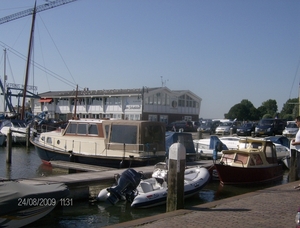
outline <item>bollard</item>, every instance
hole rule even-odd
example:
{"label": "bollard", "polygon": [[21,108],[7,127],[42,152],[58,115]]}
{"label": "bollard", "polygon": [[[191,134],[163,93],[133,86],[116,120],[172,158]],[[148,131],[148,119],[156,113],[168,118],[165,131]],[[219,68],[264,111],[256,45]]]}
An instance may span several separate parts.
{"label": "bollard", "polygon": [[12,135],[11,130],[9,127],[7,135],[6,144],[7,154],[6,163],[11,164],[12,156]]}
{"label": "bollard", "polygon": [[300,168],[296,166],[298,166],[297,163],[297,158],[298,154],[297,150],[293,149],[291,149],[290,167],[289,174],[289,182],[291,182],[295,181],[299,179],[298,174],[298,170]]}
{"label": "bollard", "polygon": [[197,129],[198,133],[198,139],[202,139],[202,132],[199,128]]}
{"label": "bollard", "polygon": [[172,144],[169,150],[169,157],[168,184],[168,189],[166,211],[168,212],[184,208],[184,176],[186,161],[186,150],[183,144],[179,143],[176,143]]}
{"label": "bollard", "polygon": [[233,128],[230,128],[230,134],[232,137],[233,133]]}

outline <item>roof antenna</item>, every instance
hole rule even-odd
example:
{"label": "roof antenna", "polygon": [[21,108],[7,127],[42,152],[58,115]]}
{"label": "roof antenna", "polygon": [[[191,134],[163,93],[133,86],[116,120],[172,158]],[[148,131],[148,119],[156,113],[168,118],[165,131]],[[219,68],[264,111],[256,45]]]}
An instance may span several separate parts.
{"label": "roof antenna", "polygon": [[161,77],[161,85],[162,87],[166,87],[166,81],[169,81],[167,80],[163,80],[163,76],[159,76]]}

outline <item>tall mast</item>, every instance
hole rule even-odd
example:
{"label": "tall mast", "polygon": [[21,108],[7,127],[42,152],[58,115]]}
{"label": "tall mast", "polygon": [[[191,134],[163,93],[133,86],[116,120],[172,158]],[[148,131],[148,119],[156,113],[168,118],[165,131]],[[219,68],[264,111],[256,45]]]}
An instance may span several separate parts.
{"label": "tall mast", "polygon": [[6,90],[5,92],[6,88],[6,78],[7,80],[6,76],[7,78],[6,73],[6,49],[4,49],[4,70],[3,85],[4,89],[3,93],[4,97],[4,103],[3,101],[4,107],[3,112],[4,110],[4,116],[6,113],[6,106],[5,108],[6,102],[5,103],[6,99]]}
{"label": "tall mast", "polygon": [[23,97],[22,106],[21,119],[23,120],[25,116],[25,103],[27,88],[28,83],[29,71],[31,56],[33,40],[34,30],[35,21],[36,11],[36,1],[33,9],[32,20],[32,21],[30,37],[29,44],[27,59],[27,63],[26,70],[25,78],[23,92]]}

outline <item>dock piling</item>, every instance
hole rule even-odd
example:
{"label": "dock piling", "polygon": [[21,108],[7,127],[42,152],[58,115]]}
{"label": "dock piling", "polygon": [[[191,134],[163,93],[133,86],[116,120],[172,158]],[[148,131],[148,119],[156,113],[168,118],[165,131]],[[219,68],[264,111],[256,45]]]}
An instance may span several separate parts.
{"label": "dock piling", "polygon": [[12,133],[10,127],[7,134],[6,144],[7,154],[6,162],[7,164],[11,164],[12,156]]}
{"label": "dock piling", "polygon": [[169,158],[168,183],[167,206],[166,211],[168,212],[184,208],[184,175],[186,163],[186,150],[183,144],[179,143],[176,143],[172,144],[169,150]]}

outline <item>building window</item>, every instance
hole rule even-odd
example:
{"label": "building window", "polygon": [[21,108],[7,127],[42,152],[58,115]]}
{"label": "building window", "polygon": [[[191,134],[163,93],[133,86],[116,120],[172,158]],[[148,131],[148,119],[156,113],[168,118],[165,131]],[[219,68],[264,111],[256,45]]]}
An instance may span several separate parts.
{"label": "building window", "polygon": [[178,106],[181,107],[185,107],[185,95],[183,95],[179,97],[178,102]]}
{"label": "building window", "polygon": [[178,104],[176,100],[173,100],[171,104],[172,104],[172,108],[177,108]]}
{"label": "building window", "polygon": [[149,115],[148,118],[149,121],[157,121],[158,120],[157,115]]}
{"label": "building window", "polygon": [[161,105],[162,101],[161,103],[161,96],[162,98],[161,93],[157,93],[156,96],[157,104],[160,105]]}
{"label": "building window", "polygon": [[160,120],[158,121],[166,123],[167,125],[168,121],[168,115],[160,115]]}
{"label": "building window", "polygon": [[148,97],[148,103],[151,105],[153,105],[153,96],[154,95]]}
{"label": "building window", "polygon": [[187,121],[191,121],[192,119],[192,117],[190,116],[184,116],[184,120]]}
{"label": "building window", "polygon": [[113,114],[113,118],[116,119],[121,119],[121,114]]}
{"label": "building window", "polygon": [[114,100],[114,104],[117,105],[121,105],[121,101],[120,97],[115,97]]}
{"label": "building window", "polygon": [[193,107],[193,100],[190,96],[186,95],[186,107]]}

